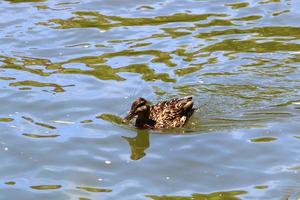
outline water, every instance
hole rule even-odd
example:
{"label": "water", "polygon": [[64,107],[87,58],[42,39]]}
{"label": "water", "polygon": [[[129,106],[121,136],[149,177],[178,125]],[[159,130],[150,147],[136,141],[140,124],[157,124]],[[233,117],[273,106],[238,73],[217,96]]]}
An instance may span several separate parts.
{"label": "water", "polygon": [[[2,161],[0,168],[0,199],[78,199],[82,200],[93,199],[225,199],[299,199],[300,139],[300,92],[300,20],[298,12],[300,5],[297,0],[260,0],[238,1],[231,0],[151,1],[90,0],[84,1],[9,0],[0,2],[0,100],[1,104],[0,127],[0,154]],[[133,100],[138,96],[142,96],[153,102],[174,97],[192,95],[198,109],[185,128],[161,132],[142,130],[121,123]]]}

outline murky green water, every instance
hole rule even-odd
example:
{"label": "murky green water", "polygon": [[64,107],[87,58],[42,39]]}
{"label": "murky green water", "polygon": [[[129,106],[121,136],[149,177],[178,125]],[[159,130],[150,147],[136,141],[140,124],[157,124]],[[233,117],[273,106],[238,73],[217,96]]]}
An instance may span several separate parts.
{"label": "murky green water", "polygon": [[[298,199],[300,195],[300,91],[300,3],[296,0],[232,0],[148,1],[93,0],[79,1],[57,0],[53,1],[39,0],[8,0],[0,2],[0,100],[1,104],[0,123],[0,155],[1,159],[0,174],[0,199],[38,200],[43,199],[129,199],[177,200],[200,199],[236,200],[241,199]],[[120,117],[124,116],[135,97],[142,96],[153,102],[177,96],[193,95],[198,109],[185,129],[156,133],[152,131],[140,130],[120,123]]]}

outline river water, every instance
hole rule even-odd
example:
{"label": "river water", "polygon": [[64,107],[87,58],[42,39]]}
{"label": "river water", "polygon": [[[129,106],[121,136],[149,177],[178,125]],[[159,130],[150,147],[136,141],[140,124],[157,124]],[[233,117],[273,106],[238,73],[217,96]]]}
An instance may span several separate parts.
{"label": "river water", "polygon": [[[241,199],[298,199],[300,195],[300,92],[300,2],[296,0],[191,0],[187,1],[175,0],[158,1],[84,0],[9,0],[0,2],[0,158],[0,200],[15,199],[29,200],[52,199],[58,200],[127,199],[177,200],[204,199],[236,200]],[[185,128],[159,132],[135,129],[132,124],[126,125],[120,122],[130,107],[133,100],[141,96],[154,103],[161,100],[188,95],[193,96],[197,110]]]}

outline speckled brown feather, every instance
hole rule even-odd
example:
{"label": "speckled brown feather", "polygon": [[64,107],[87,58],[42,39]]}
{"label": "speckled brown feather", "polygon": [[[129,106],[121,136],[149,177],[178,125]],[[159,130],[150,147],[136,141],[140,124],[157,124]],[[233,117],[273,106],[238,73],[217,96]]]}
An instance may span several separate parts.
{"label": "speckled brown feather", "polygon": [[150,109],[150,119],[154,120],[156,122],[153,128],[158,129],[164,129],[171,128],[180,127],[184,126],[187,121],[193,113],[194,111],[192,97],[186,97],[182,98],[176,98],[161,102],[151,106]]}

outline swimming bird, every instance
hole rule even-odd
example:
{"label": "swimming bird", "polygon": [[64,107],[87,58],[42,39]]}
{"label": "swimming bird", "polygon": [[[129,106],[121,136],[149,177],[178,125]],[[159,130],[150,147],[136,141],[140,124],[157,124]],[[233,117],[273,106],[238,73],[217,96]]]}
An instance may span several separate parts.
{"label": "swimming bird", "polygon": [[137,98],[132,104],[131,108],[127,116],[123,120],[124,123],[129,121],[137,116],[135,123],[135,127],[140,128],[162,129],[166,129],[179,127],[183,127],[194,112],[192,97],[190,96],[180,98],[175,98],[168,100],[160,102],[154,105],[150,105],[148,101],[141,97]]}

